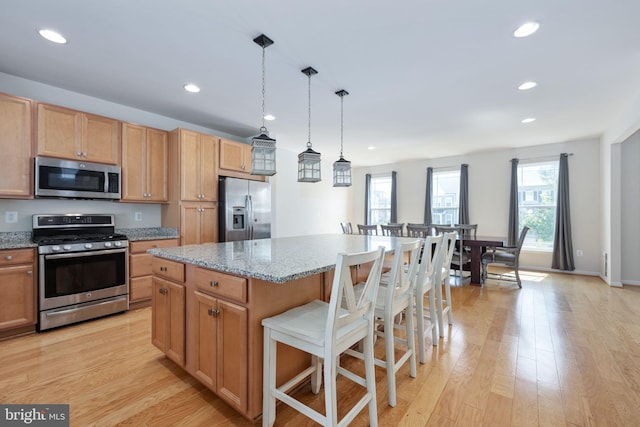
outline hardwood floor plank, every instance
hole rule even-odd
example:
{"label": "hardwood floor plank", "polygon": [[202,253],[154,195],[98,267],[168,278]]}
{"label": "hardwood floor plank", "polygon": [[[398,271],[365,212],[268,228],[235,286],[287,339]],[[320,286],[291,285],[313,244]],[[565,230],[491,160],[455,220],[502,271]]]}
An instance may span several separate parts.
{"label": "hardwood floor plank", "polygon": [[[453,323],[436,347],[428,346],[426,364],[418,364],[417,379],[410,378],[406,365],[397,374],[398,405],[392,409],[387,402],[386,371],[376,368],[376,378],[379,425],[424,426],[558,426],[637,426],[640,419],[640,305],[640,288],[611,289],[597,278],[550,273],[537,273],[526,276],[522,289],[504,282],[488,282],[485,287],[457,286],[452,289]],[[255,422],[243,418],[210,391],[167,358],[150,343],[150,307],[118,315],[0,342],[0,400],[4,403],[70,403],[71,426],[256,426]],[[285,405],[278,405],[276,426],[313,426],[317,424]],[[363,389],[343,378],[338,378],[339,413],[359,397]],[[324,394],[313,395],[306,385],[295,396],[322,412]],[[368,426],[366,409],[353,421],[352,426]],[[348,367],[361,373],[360,361],[345,361]],[[381,339],[375,346],[378,356],[383,351]]]}

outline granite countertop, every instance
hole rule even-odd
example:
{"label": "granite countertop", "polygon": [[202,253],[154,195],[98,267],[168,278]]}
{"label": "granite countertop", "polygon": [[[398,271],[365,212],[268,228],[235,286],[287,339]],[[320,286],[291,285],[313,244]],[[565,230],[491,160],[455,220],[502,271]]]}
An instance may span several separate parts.
{"label": "granite countertop", "polygon": [[37,247],[37,244],[33,243],[32,238],[32,231],[18,231],[16,232],[0,232],[0,249],[9,249],[30,248]]}
{"label": "granite countertop", "polygon": [[153,227],[155,228],[124,228],[114,230],[118,233],[126,235],[130,241],[154,240],[165,239],[172,239],[179,238],[179,236],[176,228]]}
{"label": "granite countertop", "polygon": [[171,260],[198,265],[204,267],[241,276],[259,279],[276,283],[283,283],[321,273],[335,268],[338,252],[351,253],[372,250],[383,245],[388,253],[392,251],[398,241],[411,241],[411,238],[338,234],[318,235],[205,244],[168,248],[160,248],[148,249],[148,253]]}
{"label": "granite countertop", "polygon": [[[176,228],[168,228],[156,227],[154,228],[138,228],[116,229],[117,233],[125,234],[130,241],[147,240],[172,239],[180,237]],[[30,248],[37,247],[37,244],[32,241],[32,231],[18,231],[16,232],[0,232],[0,249],[9,249]]]}

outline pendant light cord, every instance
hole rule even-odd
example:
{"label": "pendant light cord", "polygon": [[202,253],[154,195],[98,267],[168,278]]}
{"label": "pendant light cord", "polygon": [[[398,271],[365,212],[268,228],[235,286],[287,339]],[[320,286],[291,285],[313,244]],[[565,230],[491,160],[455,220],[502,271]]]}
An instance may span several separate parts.
{"label": "pendant light cord", "polygon": [[265,123],[265,92],[266,94],[265,87],[265,80],[266,82],[265,75],[265,48],[263,45],[262,50],[262,128],[266,130]]}
{"label": "pendant light cord", "polygon": [[308,78],[308,140],[307,147],[310,148],[312,147],[310,139],[311,131],[311,76],[309,73]]}
{"label": "pendant light cord", "polygon": [[340,96],[341,102],[341,141],[340,154],[340,158],[343,159],[343,108],[344,96]]}

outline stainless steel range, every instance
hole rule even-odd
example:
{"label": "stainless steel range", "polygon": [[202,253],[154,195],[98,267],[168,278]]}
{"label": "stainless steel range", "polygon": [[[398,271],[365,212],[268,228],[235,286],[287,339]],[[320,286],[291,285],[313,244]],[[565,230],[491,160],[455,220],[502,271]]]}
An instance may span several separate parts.
{"label": "stainless steel range", "polygon": [[115,215],[95,214],[79,214],[49,215],[35,214],[33,218],[33,241],[38,244],[39,262],[39,316],[38,329],[43,330],[128,310],[129,305],[128,292],[128,241],[126,236],[115,233]]}

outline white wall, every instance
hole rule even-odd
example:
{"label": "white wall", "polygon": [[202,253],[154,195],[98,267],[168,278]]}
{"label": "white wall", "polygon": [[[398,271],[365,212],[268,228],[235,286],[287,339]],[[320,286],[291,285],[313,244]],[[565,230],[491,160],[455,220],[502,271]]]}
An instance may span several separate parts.
{"label": "white wall", "polygon": [[640,285],[640,264],[637,259],[640,252],[640,211],[640,170],[638,166],[640,162],[640,131],[638,131],[621,144],[622,157],[621,170],[622,179],[620,191],[622,199],[621,220],[621,262],[621,280],[623,284],[629,284]]}
{"label": "white wall", "polygon": [[[600,250],[600,190],[600,147],[598,138],[506,150],[474,153],[469,155],[354,169],[355,176],[353,205],[349,212],[351,222],[364,223],[364,174],[370,174],[388,173],[394,170],[398,172],[398,221],[422,223],[423,217],[426,183],[426,168],[430,166],[436,169],[450,167],[459,168],[461,163],[469,163],[469,199],[471,223],[478,223],[478,234],[490,236],[507,236],[510,175],[510,159],[516,157],[522,160],[553,157],[557,158],[562,152],[575,153],[569,159],[571,215],[574,250],[582,250],[584,255],[575,259],[576,273],[599,274]],[[523,252],[521,262],[526,267],[550,270],[551,254],[539,252]]]}
{"label": "white wall", "polygon": [[352,198],[352,187],[343,187],[333,188],[332,160],[322,159],[322,181],[315,183],[297,183],[297,153],[282,149],[277,149],[277,174],[270,178],[273,191],[279,195],[274,201],[273,212],[275,218],[272,231],[273,237],[284,237],[330,233],[340,233],[341,229],[339,223],[347,220],[349,203]]}

